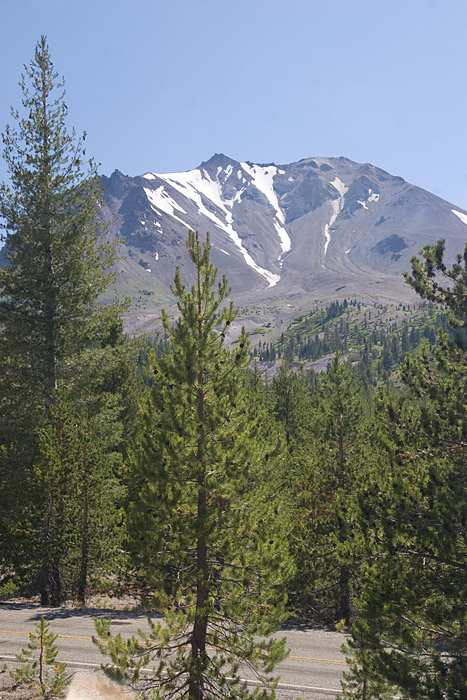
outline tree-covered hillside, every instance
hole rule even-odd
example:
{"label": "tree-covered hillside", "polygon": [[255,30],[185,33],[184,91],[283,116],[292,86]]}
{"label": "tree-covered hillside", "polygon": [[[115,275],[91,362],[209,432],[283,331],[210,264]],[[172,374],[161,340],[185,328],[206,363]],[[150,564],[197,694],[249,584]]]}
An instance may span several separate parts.
{"label": "tree-covered hillside", "polygon": [[351,362],[359,377],[368,385],[374,385],[378,382],[397,377],[399,366],[408,353],[423,345],[433,350],[439,330],[447,332],[453,337],[462,331],[450,329],[444,308],[429,302],[423,302],[412,306],[372,305],[345,299],[341,302],[335,301],[323,308],[319,308],[297,317],[276,341],[269,342],[260,340],[253,350],[253,355],[265,370],[284,361],[298,369],[317,372],[325,370],[337,351]]}

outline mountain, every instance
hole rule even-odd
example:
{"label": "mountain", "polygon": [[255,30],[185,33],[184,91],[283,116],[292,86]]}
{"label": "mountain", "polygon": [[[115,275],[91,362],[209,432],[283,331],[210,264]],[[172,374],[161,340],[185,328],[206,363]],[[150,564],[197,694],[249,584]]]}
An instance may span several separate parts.
{"label": "mountain", "polygon": [[116,170],[110,177],[102,177],[104,192],[101,216],[109,225],[109,236],[122,238],[122,259],[119,263],[118,290],[134,298],[126,323],[129,331],[151,329],[159,319],[161,305],[170,308],[174,301],[170,291],[176,265],[180,266],[182,277],[189,284],[192,267],[185,246],[187,228],[210,233],[213,261],[221,274],[226,274],[232,289],[232,298],[248,328],[285,322],[318,304],[328,303],[334,299],[359,299],[371,302],[403,302],[415,299],[402,277],[403,271],[410,269],[410,259],[425,244],[446,238],[448,261],[463,250],[467,237],[467,212],[370,164],[360,164],[345,158],[309,158],[287,165],[240,163],[222,154],[217,154],[189,172],[163,174],[149,173],[130,178]]}
{"label": "mountain", "polygon": [[379,301],[409,301],[414,297],[402,278],[402,272],[410,268],[410,259],[424,244],[446,238],[448,260],[463,250],[467,237],[467,212],[370,164],[360,164],[345,158],[309,158],[287,165],[240,163],[222,154],[218,154],[189,172],[165,174],[147,173],[137,177],[127,177],[116,171],[109,177],[103,177],[104,190],[103,217],[110,222],[111,235],[120,235],[124,242],[119,284],[122,289],[141,298],[134,306],[128,322],[131,329],[145,326],[158,316],[160,304],[171,304],[169,288],[177,264],[188,283],[191,269],[185,245],[187,228],[210,233],[213,263],[228,277],[234,301],[248,317],[259,315],[258,323],[293,314],[314,304],[342,297]]}

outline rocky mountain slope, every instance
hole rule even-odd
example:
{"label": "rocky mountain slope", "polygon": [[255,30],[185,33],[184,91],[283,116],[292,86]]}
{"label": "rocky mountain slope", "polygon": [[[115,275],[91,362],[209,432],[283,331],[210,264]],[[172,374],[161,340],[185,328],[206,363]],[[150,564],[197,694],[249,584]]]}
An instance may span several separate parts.
{"label": "rocky mountain slope", "polygon": [[[415,298],[401,276],[404,271],[410,269],[410,259],[424,244],[446,238],[448,260],[462,251],[467,239],[467,212],[370,164],[360,164],[345,158],[309,158],[287,165],[241,163],[221,154],[217,154],[194,170],[168,174],[147,173],[136,177],[128,177],[116,170],[110,177],[102,177],[104,193],[101,217],[109,223],[109,237],[120,236],[122,258],[118,264],[117,292],[132,296],[133,302],[125,323],[129,332],[153,329],[159,321],[161,305],[170,309],[173,299],[170,290],[176,265],[180,266],[182,277],[189,284],[192,269],[185,245],[188,228],[198,230],[203,237],[209,230],[212,245],[211,258],[221,274],[226,274],[232,289],[232,298],[240,310],[240,319],[250,330],[269,324],[277,328],[303,312],[336,299],[358,299],[369,302],[405,302]],[[5,264],[4,251],[0,251],[0,264]]]}
{"label": "rocky mountain slope", "polygon": [[148,173],[137,177],[127,177],[116,171],[109,177],[103,177],[104,189],[103,217],[110,222],[110,233],[122,237],[124,259],[120,264],[119,288],[136,298],[128,323],[131,330],[149,325],[159,314],[160,305],[171,303],[169,288],[177,264],[188,283],[190,276],[190,266],[185,246],[187,228],[210,233],[213,263],[229,278],[234,301],[249,317],[259,314],[261,323],[278,315],[286,317],[317,303],[343,297],[371,300],[405,301],[411,299],[411,292],[402,280],[402,272],[410,268],[409,259],[426,243],[446,237],[448,258],[462,251],[467,239],[467,212],[370,164],[359,164],[345,158],[309,158],[287,165],[240,163],[222,154],[218,154],[189,172],[165,174]]}

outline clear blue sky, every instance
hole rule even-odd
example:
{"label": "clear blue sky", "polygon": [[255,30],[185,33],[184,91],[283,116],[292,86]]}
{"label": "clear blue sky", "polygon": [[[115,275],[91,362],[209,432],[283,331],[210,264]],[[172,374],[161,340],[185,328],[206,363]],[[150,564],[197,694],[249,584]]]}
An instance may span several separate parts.
{"label": "clear blue sky", "polygon": [[[19,106],[21,98],[18,82],[23,64],[31,59],[40,34],[46,34],[55,67],[66,80],[70,121],[78,131],[88,131],[88,150],[101,164],[101,173],[110,174],[116,167],[128,175],[189,170],[219,151],[241,161],[288,163],[310,156],[345,156],[357,161],[372,163],[467,209],[467,2],[463,0],[333,0],[27,0],[0,0],[1,35],[0,50],[0,128],[9,121],[9,105]],[[6,177],[5,165],[0,164],[0,181]]]}

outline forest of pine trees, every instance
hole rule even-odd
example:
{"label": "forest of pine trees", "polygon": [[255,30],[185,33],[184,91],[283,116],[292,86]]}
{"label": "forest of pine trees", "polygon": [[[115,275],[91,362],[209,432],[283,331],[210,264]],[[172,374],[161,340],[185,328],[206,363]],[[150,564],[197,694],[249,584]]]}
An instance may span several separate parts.
{"label": "forest of pine trees", "polygon": [[[5,600],[15,592],[38,597],[45,606],[87,600],[94,594],[132,590],[150,608],[164,613],[165,624],[152,624],[150,636],[125,642],[112,638],[109,623],[100,622],[101,646],[111,658],[106,672],[139,688],[141,669],[154,668],[143,684],[157,697],[275,697],[274,665],[287,654],[283,643],[270,636],[289,617],[350,628],[344,697],[376,699],[394,691],[414,700],[463,697],[467,672],[467,504],[466,491],[467,423],[467,362],[464,325],[467,315],[467,250],[450,269],[445,265],[443,243],[423,248],[407,278],[424,305],[413,313],[405,309],[390,321],[386,310],[351,300],[337,301],[297,319],[278,341],[251,348],[245,333],[229,348],[224,339],[237,311],[225,301],[230,289],[211,264],[209,241],[190,231],[187,243],[192,262],[193,286],[186,288],[177,270],[173,288],[180,312],[176,321],[163,314],[164,340],[126,338],[122,324],[125,301],[103,306],[98,300],[113,279],[109,270],[118,252],[107,244],[96,215],[101,193],[94,162],[85,163],[84,140],[67,131],[63,87],[55,72],[44,37],[22,79],[23,111],[12,110],[13,123],[3,131],[4,155],[11,181],[0,188],[0,213],[6,234],[6,265],[0,274],[0,594]],[[243,684],[238,669],[247,662],[263,685],[254,688]],[[327,357],[327,372],[309,372],[304,361]],[[262,371],[265,362],[276,363],[272,378]]]}
{"label": "forest of pine trees", "polygon": [[410,311],[401,305],[394,307],[364,304],[353,300],[349,302],[344,299],[342,303],[334,300],[329,306],[298,317],[277,341],[266,342],[259,341],[253,352],[254,357],[265,366],[272,363],[279,364],[283,361],[300,366],[310,375],[310,381],[314,381],[314,363],[324,358],[329,363],[336,351],[350,360],[357,374],[367,386],[376,387],[378,383],[393,379],[398,373],[399,367],[409,352],[426,344],[433,352],[439,330],[443,330],[453,337],[460,332],[449,326],[444,303],[439,308],[430,302],[422,302]]}

